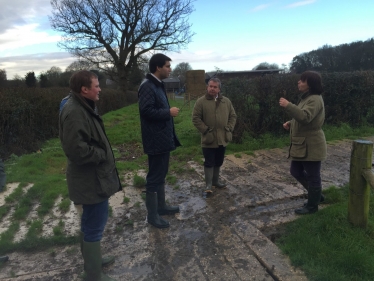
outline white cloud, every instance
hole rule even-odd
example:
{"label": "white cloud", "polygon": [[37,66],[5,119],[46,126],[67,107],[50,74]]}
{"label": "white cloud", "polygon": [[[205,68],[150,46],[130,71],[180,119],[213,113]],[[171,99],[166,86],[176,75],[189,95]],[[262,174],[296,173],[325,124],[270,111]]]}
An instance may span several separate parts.
{"label": "white cloud", "polygon": [[250,10],[251,12],[255,12],[263,10],[269,7],[271,5],[269,4],[261,4],[263,5],[259,5]]}
{"label": "white cloud", "polygon": [[[0,34],[0,52],[3,52],[3,55],[13,55],[12,51],[18,48],[38,44],[58,42],[62,37],[55,35],[50,35],[46,32],[42,31],[37,31],[38,24],[34,24],[30,24],[21,26],[15,26],[11,28],[6,30],[4,33]],[[8,54],[5,54],[4,51],[8,51]]]}
{"label": "white cloud", "polygon": [[316,0],[304,0],[306,1],[301,1],[293,3],[285,7],[289,8],[293,8],[307,5],[312,4],[316,2]]}
{"label": "white cloud", "polygon": [[15,26],[25,25],[37,21],[42,17],[46,17],[50,13],[51,9],[50,0],[9,0],[0,0],[0,7],[1,5],[0,14],[0,34],[4,33],[6,30],[10,29]]}
{"label": "white cloud", "polygon": [[183,51],[180,53],[168,53],[168,55],[172,60],[172,68],[182,62],[189,62],[193,69],[201,69],[207,72],[215,69],[215,67],[228,71],[237,71],[250,70],[257,65],[262,62],[277,63],[280,67],[284,62],[287,66],[295,55],[292,51],[257,51],[247,52],[244,50],[237,50],[228,54],[224,54],[211,50],[200,50],[195,52],[187,51]]}

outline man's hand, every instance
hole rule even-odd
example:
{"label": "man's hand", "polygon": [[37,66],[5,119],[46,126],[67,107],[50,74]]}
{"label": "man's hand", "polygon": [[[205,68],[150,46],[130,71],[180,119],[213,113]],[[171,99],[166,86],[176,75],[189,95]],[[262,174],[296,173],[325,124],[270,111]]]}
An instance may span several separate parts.
{"label": "man's hand", "polygon": [[280,106],[282,107],[286,107],[289,103],[289,101],[284,98],[280,98],[279,103]]}
{"label": "man's hand", "polygon": [[285,122],[283,125],[284,129],[289,130],[290,128],[290,122]]}
{"label": "man's hand", "polygon": [[173,108],[170,108],[170,114],[173,118],[174,117],[178,116],[179,112],[179,108],[175,107],[171,107]]}

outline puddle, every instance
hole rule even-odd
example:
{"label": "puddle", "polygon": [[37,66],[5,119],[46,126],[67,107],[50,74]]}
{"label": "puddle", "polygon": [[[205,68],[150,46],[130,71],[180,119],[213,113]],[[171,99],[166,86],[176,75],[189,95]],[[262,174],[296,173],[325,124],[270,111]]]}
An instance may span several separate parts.
{"label": "puddle", "polygon": [[180,213],[179,213],[175,215],[178,220],[186,220],[196,215],[196,214],[203,213],[206,211],[207,203],[202,197],[191,197],[193,198],[189,198],[189,200],[180,204],[179,205],[180,209]]}

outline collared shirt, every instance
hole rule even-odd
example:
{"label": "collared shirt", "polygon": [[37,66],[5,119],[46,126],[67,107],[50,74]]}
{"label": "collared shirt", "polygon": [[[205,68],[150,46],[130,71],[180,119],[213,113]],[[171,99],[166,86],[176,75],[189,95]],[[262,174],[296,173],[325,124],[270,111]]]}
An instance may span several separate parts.
{"label": "collared shirt", "polygon": [[159,78],[154,75],[155,74],[149,73],[154,77],[155,77],[161,84],[162,82]]}

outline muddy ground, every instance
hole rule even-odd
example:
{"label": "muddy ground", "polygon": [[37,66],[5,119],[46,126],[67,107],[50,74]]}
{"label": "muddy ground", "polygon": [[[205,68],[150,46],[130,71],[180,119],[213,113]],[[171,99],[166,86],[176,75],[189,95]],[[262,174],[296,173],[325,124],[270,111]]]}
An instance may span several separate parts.
{"label": "muddy ground", "polygon": [[[116,194],[110,201],[113,213],[108,222],[102,243],[103,253],[116,256],[116,262],[103,270],[109,275],[117,280],[153,280],[157,281],[174,280],[265,280],[307,280],[303,272],[292,267],[287,257],[283,256],[271,240],[279,234],[278,229],[285,223],[295,219],[294,209],[302,205],[304,201],[305,190],[289,175],[289,162],[286,158],[288,148],[256,151],[252,157],[241,153],[241,159],[228,154],[221,172],[228,185],[226,189],[214,190],[213,196],[205,200],[201,196],[201,191],[204,186],[202,166],[190,161],[186,166],[186,173],[177,176],[179,181],[174,185],[166,185],[167,200],[173,204],[179,204],[181,211],[178,215],[165,217],[170,221],[170,228],[161,230],[151,226],[145,222],[146,210],[144,202],[141,197],[142,189],[133,187],[131,182],[134,175],[123,175],[127,185],[122,192]],[[0,280],[80,280],[83,264],[78,245],[64,247],[58,247],[46,251],[30,253],[16,252],[9,254],[10,260],[0,268]],[[328,145],[328,158],[322,165],[323,187],[340,186],[349,182],[349,166],[352,141],[341,141]],[[45,218],[43,231],[47,236],[60,219],[65,220],[65,234],[77,234],[79,224],[77,211],[72,204],[70,212],[61,215],[55,208],[52,214]],[[20,241],[27,230],[27,225],[23,224],[15,239]],[[0,234],[9,223],[5,217],[1,222]],[[18,183],[8,185],[9,193]],[[125,196],[131,199],[129,203],[122,203]],[[29,219],[36,215],[31,212]]]}

